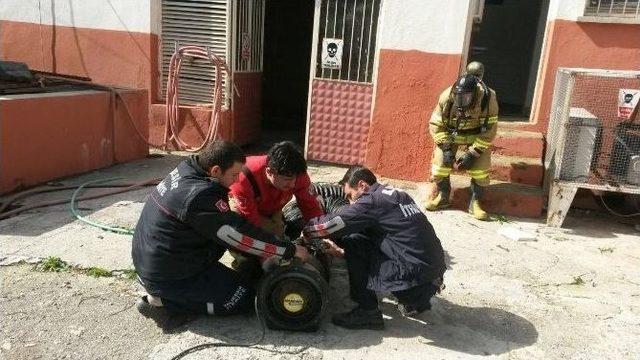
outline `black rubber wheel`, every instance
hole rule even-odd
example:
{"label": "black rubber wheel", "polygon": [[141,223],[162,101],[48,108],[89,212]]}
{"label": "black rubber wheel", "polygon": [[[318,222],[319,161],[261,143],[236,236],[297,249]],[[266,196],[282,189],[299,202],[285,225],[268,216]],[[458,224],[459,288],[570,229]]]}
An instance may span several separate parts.
{"label": "black rubber wheel", "polygon": [[257,295],[259,316],[262,316],[267,324],[271,329],[297,331],[313,331],[317,330],[320,322],[326,313],[328,298],[328,284],[316,268],[307,264],[295,263],[278,267],[264,276],[259,286]]}

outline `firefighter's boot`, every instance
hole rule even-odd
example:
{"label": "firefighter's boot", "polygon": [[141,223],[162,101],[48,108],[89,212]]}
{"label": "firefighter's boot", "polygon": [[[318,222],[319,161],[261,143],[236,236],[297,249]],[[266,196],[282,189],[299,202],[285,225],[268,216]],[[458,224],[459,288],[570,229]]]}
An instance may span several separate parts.
{"label": "firefighter's boot", "polygon": [[450,205],[449,200],[450,195],[451,191],[451,187],[450,178],[446,177],[439,180],[436,184],[438,189],[438,193],[436,197],[425,204],[425,209],[428,211],[434,211],[446,208]]}
{"label": "firefighter's boot", "polygon": [[471,199],[468,210],[471,215],[476,219],[485,221],[489,219],[489,214],[481,208],[481,204],[482,196],[483,198],[484,188],[476,183],[475,180],[471,180],[471,190],[472,194]]}

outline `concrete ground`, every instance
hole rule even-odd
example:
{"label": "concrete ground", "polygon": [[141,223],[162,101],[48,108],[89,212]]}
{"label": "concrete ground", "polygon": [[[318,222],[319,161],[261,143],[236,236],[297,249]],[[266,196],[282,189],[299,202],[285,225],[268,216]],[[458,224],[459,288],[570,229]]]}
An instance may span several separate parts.
{"label": "concrete ground", "polygon": [[[446,250],[449,269],[445,276],[447,288],[434,302],[433,310],[416,319],[404,318],[396,310],[392,300],[385,298],[382,305],[387,328],[384,332],[349,331],[333,326],[327,319],[317,333],[292,333],[267,330],[262,349],[230,348],[210,348],[188,355],[187,359],[401,359],[418,358],[463,359],[475,357],[521,359],[640,359],[640,231],[601,213],[574,213],[567,218],[564,229],[546,228],[542,220],[517,219],[489,222],[475,221],[462,212],[452,210],[427,214]],[[105,232],[74,220],[66,204],[41,209],[0,221],[0,310],[1,314],[0,359],[169,359],[188,347],[211,341],[249,342],[260,337],[260,323],[255,317],[199,318],[172,333],[165,333],[151,321],[141,317],[133,307],[136,295],[142,290],[135,282],[119,277],[95,278],[79,271],[51,272],[35,271],[31,262],[54,255],[73,265],[118,270],[131,269],[131,237]],[[141,190],[80,203],[81,212],[91,219],[117,226],[133,227],[149,189]],[[94,179],[120,176],[131,182],[166,175],[182,158],[176,155],[166,155],[124,164],[65,180],[64,184],[78,184]],[[332,270],[330,310],[337,311],[350,307],[346,289],[347,279],[343,266],[337,265]],[[340,178],[345,169],[328,166],[312,166],[310,171],[313,181],[334,181]],[[499,234],[508,227],[529,233],[533,241],[515,241]],[[70,196],[70,192],[38,195],[25,200],[31,202]],[[407,191],[420,198],[418,187],[405,183]]]}

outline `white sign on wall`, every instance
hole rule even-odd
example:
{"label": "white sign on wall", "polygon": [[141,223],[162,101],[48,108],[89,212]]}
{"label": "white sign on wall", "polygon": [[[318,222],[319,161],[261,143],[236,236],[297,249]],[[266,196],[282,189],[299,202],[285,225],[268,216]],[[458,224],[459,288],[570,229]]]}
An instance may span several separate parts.
{"label": "white sign on wall", "polygon": [[343,39],[328,38],[324,38],[322,45],[322,67],[329,69],[340,69],[342,63],[343,43]]}
{"label": "white sign on wall", "polygon": [[630,119],[630,118],[640,99],[640,90],[634,89],[619,89],[618,110],[618,117],[626,119]]}

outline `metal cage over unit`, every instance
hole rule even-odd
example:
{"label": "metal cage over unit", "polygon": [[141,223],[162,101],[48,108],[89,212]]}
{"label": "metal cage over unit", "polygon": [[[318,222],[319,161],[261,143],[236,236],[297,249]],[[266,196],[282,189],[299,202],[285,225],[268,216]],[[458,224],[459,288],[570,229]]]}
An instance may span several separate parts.
{"label": "metal cage over unit", "polygon": [[638,101],[640,97],[640,71],[625,71],[560,68],[557,73],[547,138],[547,147],[545,157],[545,187],[549,192],[547,224],[551,226],[561,226],[578,188],[625,193],[640,194],[640,117],[638,109]]}

